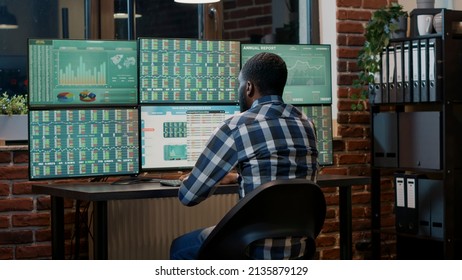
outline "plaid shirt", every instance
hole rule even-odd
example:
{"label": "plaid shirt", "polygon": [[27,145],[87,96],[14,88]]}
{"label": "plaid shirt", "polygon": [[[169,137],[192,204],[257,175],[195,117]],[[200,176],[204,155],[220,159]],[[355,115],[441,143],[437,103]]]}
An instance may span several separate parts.
{"label": "plaid shirt", "polygon": [[[274,95],[263,97],[255,101],[250,109],[227,120],[215,130],[207,145],[189,176],[180,187],[179,198],[183,204],[191,206],[199,203],[212,194],[215,187],[228,172],[236,168],[239,174],[239,197],[243,197],[261,184],[277,179],[307,178],[315,182],[318,168],[316,142],[316,133],[313,123],[295,107],[284,103],[281,97]],[[284,258],[296,256],[303,250],[304,243],[295,238],[263,240],[257,244],[254,257],[259,258]]]}

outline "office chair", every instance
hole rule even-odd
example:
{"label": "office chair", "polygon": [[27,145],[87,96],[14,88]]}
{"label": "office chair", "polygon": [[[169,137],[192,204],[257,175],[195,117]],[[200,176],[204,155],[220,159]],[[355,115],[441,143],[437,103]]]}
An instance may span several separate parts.
{"label": "office chair", "polygon": [[315,240],[320,232],[325,220],[326,206],[324,195],[319,186],[310,180],[300,179],[291,179],[289,180],[277,180],[266,183],[258,187],[239,201],[221,220],[211,232],[204,242],[199,251],[198,259],[249,259],[246,249],[252,242],[267,238],[290,237],[307,237],[305,254],[301,258],[306,259],[313,259],[316,249]]}

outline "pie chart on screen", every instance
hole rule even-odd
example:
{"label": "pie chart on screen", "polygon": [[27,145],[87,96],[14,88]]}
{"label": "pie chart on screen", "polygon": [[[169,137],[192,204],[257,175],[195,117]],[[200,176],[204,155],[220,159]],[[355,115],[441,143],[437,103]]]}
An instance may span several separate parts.
{"label": "pie chart on screen", "polygon": [[73,94],[69,92],[62,92],[57,95],[57,97],[59,102],[72,102],[74,99],[74,94]]}

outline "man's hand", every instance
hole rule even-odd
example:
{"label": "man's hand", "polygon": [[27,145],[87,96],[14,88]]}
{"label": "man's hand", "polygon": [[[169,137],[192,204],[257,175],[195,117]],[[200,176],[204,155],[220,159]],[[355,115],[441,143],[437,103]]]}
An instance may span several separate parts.
{"label": "man's hand", "polygon": [[220,184],[224,185],[229,184],[234,184],[238,183],[238,177],[239,177],[238,173],[232,172],[233,173],[228,173],[220,182]]}
{"label": "man's hand", "polygon": [[181,175],[179,178],[179,180],[183,181],[187,179],[188,179],[188,178],[190,174],[191,173],[186,173],[188,174]]}

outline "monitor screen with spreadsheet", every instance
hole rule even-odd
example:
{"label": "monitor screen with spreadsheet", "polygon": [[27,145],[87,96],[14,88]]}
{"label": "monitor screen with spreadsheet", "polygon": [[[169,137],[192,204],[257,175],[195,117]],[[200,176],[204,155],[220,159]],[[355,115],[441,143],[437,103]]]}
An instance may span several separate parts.
{"label": "monitor screen with spreadsheet", "polygon": [[331,63],[331,49],[330,45],[324,45],[284,44],[241,44],[241,63],[243,66],[248,59],[258,53],[265,52],[269,52],[277,54],[283,58],[286,63],[288,70],[288,77],[283,96],[285,102],[292,104],[332,104]]}
{"label": "monitor screen with spreadsheet", "polygon": [[137,82],[137,46],[135,41],[109,40],[90,40],[30,39],[28,43],[29,103],[30,108],[71,107],[89,107],[123,105],[136,105],[138,101]]}
{"label": "monitor screen with spreadsheet", "polygon": [[81,177],[93,177],[115,175],[136,175],[139,171],[139,115],[137,107],[131,108],[102,108],[80,109],[63,109],[29,110],[29,176],[30,180],[39,179],[47,179]]}
{"label": "monitor screen with spreadsheet", "polygon": [[212,105],[168,105],[163,106],[155,105],[146,105],[140,106],[140,122],[141,140],[140,144],[141,154],[141,169],[147,171],[151,170],[174,169],[187,169],[192,168],[205,146],[212,133],[221,122],[235,114],[240,113],[240,109],[238,105]]}
{"label": "monitor screen with spreadsheet", "polygon": [[179,39],[138,38],[139,78],[139,100],[141,104],[156,103],[189,103],[193,104],[216,103],[238,103],[238,78],[240,67],[240,42],[234,41]]}
{"label": "monitor screen with spreadsheet", "polygon": [[303,113],[313,120],[316,127],[317,135],[318,160],[320,165],[333,165],[333,139],[332,116],[332,110],[330,105],[296,105]]}

